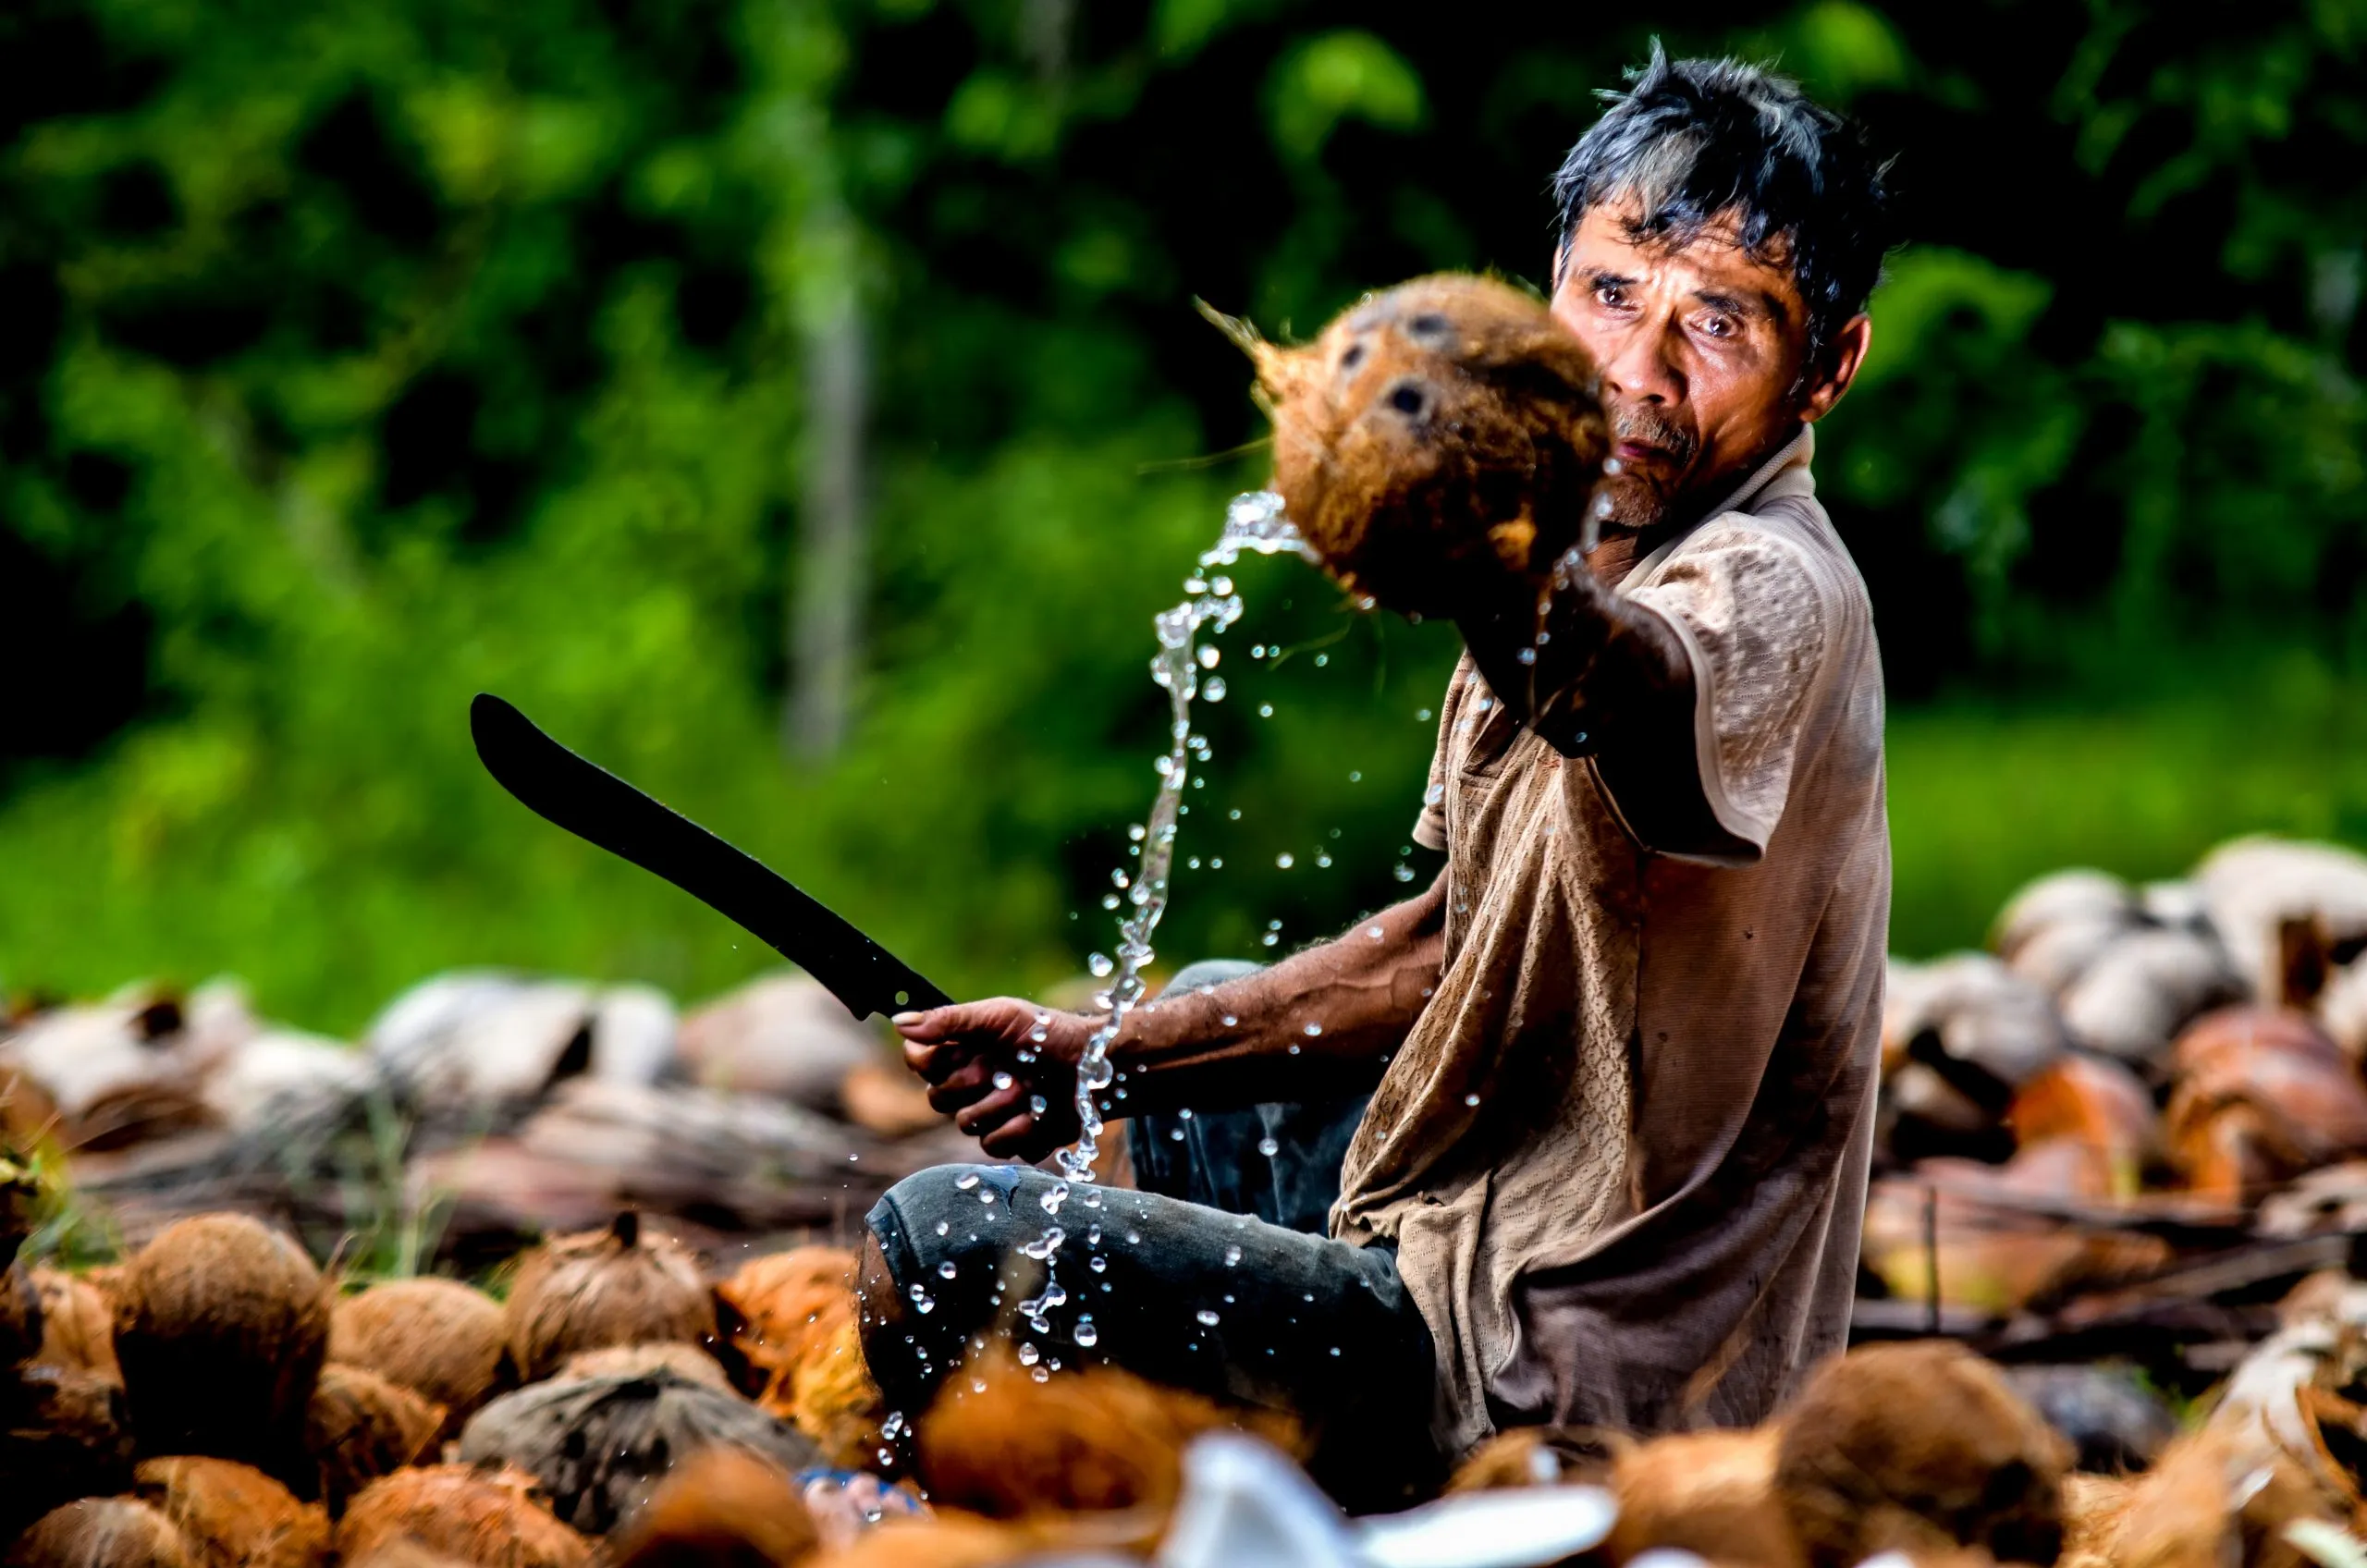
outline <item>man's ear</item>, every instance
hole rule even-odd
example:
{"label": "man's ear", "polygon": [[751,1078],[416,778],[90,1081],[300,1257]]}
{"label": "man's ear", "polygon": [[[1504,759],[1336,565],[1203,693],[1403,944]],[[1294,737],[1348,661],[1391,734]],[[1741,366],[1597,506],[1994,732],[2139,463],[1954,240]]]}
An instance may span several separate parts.
{"label": "man's ear", "polygon": [[1846,394],[1863,362],[1870,346],[1871,327],[1870,316],[1860,312],[1842,327],[1826,349],[1826,361],[1822,374],[1809,386],[1802,405],[1801,420],[1813,423],[1828,414]]}

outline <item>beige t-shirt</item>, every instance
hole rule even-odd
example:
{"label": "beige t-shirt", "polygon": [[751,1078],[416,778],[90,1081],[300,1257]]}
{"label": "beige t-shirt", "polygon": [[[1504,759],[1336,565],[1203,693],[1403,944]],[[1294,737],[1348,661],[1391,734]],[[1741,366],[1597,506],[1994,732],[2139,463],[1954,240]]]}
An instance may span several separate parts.
{"label": "beige t-shirt", "polygon": [[1419,839],[1450,855],[1444,967],[1435,994],[1391,1063],[1350,1148],[1331,1231],[1346,1241],[1396,1240],[1403,1275],[1439,1349],[1440,1437],[1459,1451],[1502,1427],[1551,1419],[1641,1431],[1756,1422],[1792,1390],[1809,1363],[1845,1342],[1870,1151],[1890,881],[1879,662],[1864,583],[1815,498],[1806,429],[1703,521],[1641,561],[1616,591],[1674,627],[1692,664],[1701,791],[1729,841],[1714,856],[1660,853],[1636,840],[1590,759],[1571,760],[1509,719],[1466,656],[1450,682]]}

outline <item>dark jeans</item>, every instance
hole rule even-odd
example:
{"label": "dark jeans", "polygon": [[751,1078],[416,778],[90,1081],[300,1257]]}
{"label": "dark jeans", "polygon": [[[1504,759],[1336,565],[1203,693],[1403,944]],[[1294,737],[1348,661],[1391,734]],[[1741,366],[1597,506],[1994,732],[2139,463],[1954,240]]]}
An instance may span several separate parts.
{"label": "dark jeans", "polygon": [[[1292,1415],[1315,1442],[1314,1473],[1350,1507],[1391,1507],[1436,1479],[1439,1458],[1428,1434],[1434,1390],[1431,1340],[1398,1274],[1393,1249],[1343,1243],[1260,1217],[1153,1192],[1076,1187],[1055,1217],[1042,1207],[1057,1178],[1026,1166],[940,1166],[899,1182],[867,1217],[888,1280],[865,1279],[865,1357],[891,1408],[917,1415],[946,1375],[1003,1339],[1058,1366],[1116,1364],[1154,1381]],[[1165,1145],[1159,1178],[1188,1191],[1266,1200],[1276,1218],[1304,1219],[1339,1185],[1337,1152],[1326,1175],[1278,1149],[1250,1170],[1201,1160],[1303,1123],[1257,1111],[1163,1121],[1187,1135],[1142,1140]],[[1065,1235],[1048,1268],[1069,1299],[1044,1311],[1040,1331],[1020,1309],[1044,1291],[1048,1262],[1026,1254],[1056,1222]]]}

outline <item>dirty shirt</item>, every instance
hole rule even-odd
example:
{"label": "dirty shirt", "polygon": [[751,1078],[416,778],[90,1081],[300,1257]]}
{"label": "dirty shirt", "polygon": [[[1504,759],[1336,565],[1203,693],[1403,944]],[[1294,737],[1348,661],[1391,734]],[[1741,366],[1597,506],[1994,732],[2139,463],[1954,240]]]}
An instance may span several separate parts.
{"label": "dirty shirt", "polygon": [[1449,854],[1444,964],[1433,996],[1392,1061],[1350,1147],[1331,1229],[1343,1241],[1394,1241],[1403,1276],[1439,1350],[1438,1438],[1456,1452],[1502,1427],[1547,1420],[1650,1431],[1757,1422],[1787,1395],[1814,1361],[1845,1343],[1868,1179],[1891,875],[1882,750],[1884,700],[1863,581],[1815,496],[1806,428],[1703,521],[1639,561],[1615,591],[1674,627],[1692,668],[1699,788],[1723,837],[1706,851],[1673,852],[1638,842],[1590,758],[1570,759],[1508,718],[1466,655],[1451,680],[1417,840]]}

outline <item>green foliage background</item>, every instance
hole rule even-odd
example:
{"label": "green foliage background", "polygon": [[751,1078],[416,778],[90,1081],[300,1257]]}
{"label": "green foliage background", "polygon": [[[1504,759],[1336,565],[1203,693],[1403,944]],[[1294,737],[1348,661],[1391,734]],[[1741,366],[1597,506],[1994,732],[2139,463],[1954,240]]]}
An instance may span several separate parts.
{"label": "green foliage background", "polygon": [[[770,957],[683,898],[525,816],[480,775],[465,738],[469,694],[499,690],[566,740],[781,867],[957,991],[1043,986],[1110,938],[1099,901],[1151,790],[1163,700],[1146,677],[1150,619],[1258,467],[1243,365],[1189,311],[1196,294],[1284,332],[1415,271],[1481,266],[1543,282],[1551,167],[1646,42],[1773,56],[1895,149],[1910,239],[1877,300],[1874,361],[1821,438],[1820,481],[1873,587],[1888,659],[1901,950],[1968,942],[2024,875],[2072,861],[2165,876],[2226,833],[2266,827],[2367,841],[2360,304],[2367,220],[2367,3],[2329,0],[2177,15],[2136,3],[1701,4],[1635,19],[1285,0],[25,0],[0,19],[0,984],[80,994],[138,975],[246,974],[269,1011],[341,1031],[430,969],[478,962],[648,978],[695,997]],[[1248,952],[1318,936],[1395,895],[1452,633],[1356,618],[1300,568],[1257,562],[1185,839],[1169,953]],[[853,739],[828,764],[785,761],[779,741],[807,424],[800,344],[851,289],[876,344],[869,635]]]}

